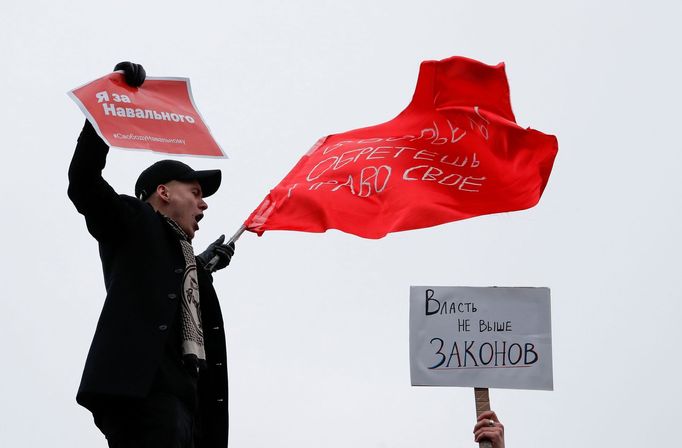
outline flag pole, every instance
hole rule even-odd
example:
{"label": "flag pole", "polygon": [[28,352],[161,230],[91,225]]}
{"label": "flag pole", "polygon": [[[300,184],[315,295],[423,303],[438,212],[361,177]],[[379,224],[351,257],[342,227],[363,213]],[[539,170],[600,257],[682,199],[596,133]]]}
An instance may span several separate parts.
{"label": "flag pole", "polygon": [[229,244],[235,242],[239,239],[246,229],[246,225],[242,225],[229,240],[227,244]]}
{"label": "flag pole", "polygon": [[[487,388],[474,388],[475,402],[476,408],[476,412],[477,418],[482,413],[490,410],[489,389]],[[478,443],[480,448],[492,448],[492,443],[488,440],[482,440]]]}
{"label": "flag pole", "polygon": [[[227,242],[228,245],[237,241],[246,229],[246,225],[242,225]],[[210,272],[214,272],[214,269],[220,259],[218,255],[215,255],[204,268]]]}

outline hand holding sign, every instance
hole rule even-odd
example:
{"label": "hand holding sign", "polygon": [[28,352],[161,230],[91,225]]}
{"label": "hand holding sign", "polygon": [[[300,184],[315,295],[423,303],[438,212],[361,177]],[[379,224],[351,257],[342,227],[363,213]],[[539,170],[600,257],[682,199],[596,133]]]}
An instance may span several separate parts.
{"label": "hand holding sign", "polygon": [[491,411],[485,411],[478,416],[477,422],[474,427],[474,440],[479,443],[485,441],[489,441],[492,448],[505,448],[504,437],[504,425],[499,420],[495,412]]}
{"label": "hand holding sign", "polygon": [[124,72],[124,77],[126,81],[130,86],[135,87],[139,87],[143,84],[146,77],[146,72],[142,66],[142,65],[133,63],[128,61],[118,63],[114,68],[114,71],[118,71],[120,70]]}

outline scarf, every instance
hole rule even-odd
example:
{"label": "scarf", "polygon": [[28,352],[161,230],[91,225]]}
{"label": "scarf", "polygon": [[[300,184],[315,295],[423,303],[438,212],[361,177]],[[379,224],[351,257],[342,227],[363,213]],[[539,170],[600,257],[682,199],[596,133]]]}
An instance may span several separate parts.
{"label": "scarf", "polygon": [[204,366],[206,362],[200,304],[200,298],[195,255],[191,244],[187,235],[179,225],[171,218],[164,216],[169,226],[178,237],[182,250],[185,262],[182,284],[182,304],[181,308],[182,336],[181,348],[184,362],[186,366],[198,369]]}

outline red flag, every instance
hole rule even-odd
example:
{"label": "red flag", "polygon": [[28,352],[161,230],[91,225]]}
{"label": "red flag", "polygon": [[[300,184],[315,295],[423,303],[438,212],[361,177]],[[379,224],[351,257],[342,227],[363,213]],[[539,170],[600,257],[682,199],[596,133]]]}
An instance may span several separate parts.
{"label": "red flag", "polygon": [[422,62],[414,96],[408,107],[394,119],[383,124],[332,135],[320,139],[279,184],[268,195],[245,223],[246,229],[261,234],[267,230],[291,230],[318,232],[335,229],[367,238],[380,238],[391,232],[428,227],[480,215],[530,208],[538,202],[547,183],[558,147],[556,138],[531,129],[524,129],[517,125],[511,108],[508,85],[503,63],[491,66],[467,58],[454,57],[439,61]]}
{"label": "red flag", "polygon": [[224,157],[222,150],[212,136],[194,103],[188,78],[156,78],[148,77],[140,88],[131,87],[125,82],[122,72],[114,72],[69,92],[70,97],[74,100],[95,128],[100,136],[108,145],[120,148],[150,150],[163,153],[219,157]]}

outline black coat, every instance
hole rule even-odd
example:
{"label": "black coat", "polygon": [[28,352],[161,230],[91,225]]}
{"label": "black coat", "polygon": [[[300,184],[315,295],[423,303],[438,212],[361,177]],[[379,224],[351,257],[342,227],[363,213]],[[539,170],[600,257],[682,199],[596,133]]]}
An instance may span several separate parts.
{"label": "black coat", "polygon": [[[78,141],[69,171],[68,194],[79,212],[84,215],[89,233],[98,240],[107,294],[87,359],[77,397],[78,403],[92,410],[102,399],[119,398],[141,398],[147,396],[159,367],[170,329],[178,312],[181,299],[181,282],[185,264],[180,244],[162,217],[148,204],[133,197],[117,194],[101,175],[109,148],[87,121]],[[198,268],[201,309],[208,369],[201,373],[198,384],[202,431],[205,440],[202,446],[227,447],[228,418],[227,411],[227,377],[225,336],[220,308],[210,274]]]}

